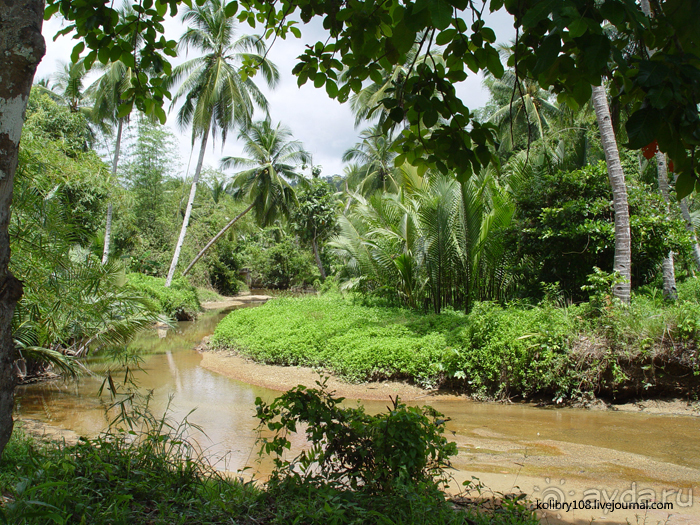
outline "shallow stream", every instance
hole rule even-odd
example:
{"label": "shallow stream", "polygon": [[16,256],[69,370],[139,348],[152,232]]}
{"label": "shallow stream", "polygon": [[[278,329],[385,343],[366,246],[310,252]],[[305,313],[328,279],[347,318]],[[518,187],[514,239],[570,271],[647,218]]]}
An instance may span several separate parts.
{"label": "shallow stream", "polygon": [[[700,417],[684,415],[655,415],[607,410],[596,411],[566,408],[541,408],[525,404],[479,403],[456,397],[435,399],[427,396],[416,404],[429,404],[449,416],[448,437],[457,442],[460,452],[454,463],[457,483],[475,476],[494,490],[504,492],[520,489],[537,498],[554,494],[571,501],[585,497],[602,499],[639,498],[643,491],[653,491],[656,499],[675,503],[673,511],[643,511],[643,523],[700,523]],[[226,312],[208,312],[196,322],[182,322],[166,334],[153,332],[139,338],[133,346],[143,349],[143,362],[135,377],[143,389],[153,391],[152,409],[160,415],[170,403],[171,418],[177,422],[190,413],[189,420],[202,428],[207,436],[196,439],[209,455],[226,458],[218,467],[233,472],[249,466],[244,475],[264,476],[268,471],[266,463],[256,463],[254,403],[257,396],[269,401],[280,393],[240,382],[200,367],[201,355],[191,349],[210,333]],[[105,406],[108,397],[99,398],[96,394],[103,380],[99,377],[83,376],[80,380],[26,385],[17,390],[17,413],[23,418],[38,420],[85,435],[94,435],[106,428]],[[641,512],[620,511],[577,511],[548,513],[550,521],[590,523],[591,519],[614,523],[634,522]],[[388,402],[363,401],[369,412],[385,409]],[[96,369],[106,366],[97,362],[92,365]],[[300,438],[295,445],[304,446]]]}

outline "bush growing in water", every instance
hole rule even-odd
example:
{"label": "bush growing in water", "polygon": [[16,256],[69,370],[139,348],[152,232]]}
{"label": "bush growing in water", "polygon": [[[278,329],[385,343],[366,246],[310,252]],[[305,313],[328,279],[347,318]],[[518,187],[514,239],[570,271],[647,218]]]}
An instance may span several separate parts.
{"label": "bush growing in water", "polygon": [[178,320],[187,320],[194,319],[201,310],[201,307],[196,288],[189,283],[185,278],[174,279],[169,288],[165,288],[165,279],[131,272],[127,277],[127,285],[153,300],[163,313]]}

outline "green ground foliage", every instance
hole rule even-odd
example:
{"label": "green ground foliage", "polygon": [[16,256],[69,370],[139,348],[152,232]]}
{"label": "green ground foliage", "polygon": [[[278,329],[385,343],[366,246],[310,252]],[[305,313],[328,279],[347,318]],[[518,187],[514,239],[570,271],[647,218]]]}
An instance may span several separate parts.
{"label": "green ground foliage", "polygon": [[174,279],[169,288],[165,288],[165,279],[136,273],[131,273],[126,276],[128,286],[153,300],[161,312],[170,317],[179,320],[185,320],[194,319],[201,310],[201,306],[197,289],[184,278]]}
{"label": "green ground foliage", "polygon": [[[605,274],[593,278],[591,302],[563,307],[550,298],[535,306],[514,303],[505,307],[489,302],[476,303],[469,314],[448,310],[438,315],[425,315],[406,309],[369,306],[335,294],[297,298],[276,299],[257,309],[233,311],[218,326],[211,342],[217,347],[231,349],[264,363],[318,367],[355,381],[391,378],[406,378],[427,386],[451,385],[481,397],[552,395],[555,401],[583,398],[595,393],[623,395],[659,392],[698,394],[697,377],[700,366],[695,342],[700,328],[700,307],[694,297],[700,289],[694,280],[680,286],[680,301],[666,305],[658,293],[638,294],[630,308],[617,307],[610,298]],[[675,376],[681,368],[690,377],[685,384]]]}

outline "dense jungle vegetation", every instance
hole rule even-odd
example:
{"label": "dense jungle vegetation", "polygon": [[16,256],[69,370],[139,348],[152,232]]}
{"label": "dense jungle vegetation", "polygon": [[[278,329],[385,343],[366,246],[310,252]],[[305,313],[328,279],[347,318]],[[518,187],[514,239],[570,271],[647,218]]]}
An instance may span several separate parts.
{"label": "dense jungle vegetation", "polygon": [[[73,374],[80,357],[124,348],[133,335],[156,324],[196,318],[204,296],[233,295],[249,287],[318,292],[307,297],[276,299],[260,309],[233,312],[218,327],[212,343],[266,363],[315,366],[354,381],[391,378],[409,379],[427,387],[448,386],[482,399],[545,396],[556,403],[602,395],[617,397],[669,394],[696,397],[699,391],[700,255],[696,231],[700,214],[696,196],[677,197],[673,168],[653,143],[643,151],[620,149],[617,160],[609,155],[610,147],[640,139],[627,131],[631,110],[594,85],[590,104],[566,105],[528,76],[490,59],[484,82],[491,99],[475,116],[496,133],[497,141],[468,153],[496,160],[468,176],[405,147],[410,109],[402,109],[401,86],[413,69],[443,73],[452,57],[422,50],[428,33],[405,49],[403,63],[372,70],[349,98],[360,129],[356,145],[343,154],[343,174],[325,174],[293,134],[294,123],[279,123],[255,82],[274,86],[280,76],[260,37],[239,34],[229,4],[208,0],[185,10],[186,29],[177,49],[198,51],[157,85],[172,91],[179,126],[192,132],[192,173],[177,149],[171,129],[139,112],[124,112],[124,101],[150,73],[106,56],[90,73],[80,59],[32,87],[22,134],[10,226],[11,270],[25,288],[11,320],[19,381],[53,373]],[[489,513],[459,510],[444,499],[444,473],[455,450],[442,435],[444,420],[428,409],[407,408],[396,401],[385,415],[369,416],[359,409],[343,409],[328,393],[299,387],[268,406],[257,400],[260,423],[277,432],[305,422],[313,449],[298,459],[301,471],[279,458],[271,481],[264,488],[223,477],[205,464],[179,427],[140,413],[145,429],[130,437],[117,432],[72,446],[45,447],[17,433],[2,458],[0,518],[13,523],[338,523],[533,523],[533,514],[520,500],[504,497]],[[244,156],[224,155],[219,166],[203,166],[207,143],[230,140],[233,133]],[[422,113],[419,139],[430,141],[443,117],[432,108]],[[405,450],[400,434],[421,445],[415,455],[386,455],[386,450]],[[287,444],[283,432],[264,444],[266,453],[279,454]],[[425,89],[426,105],[447,95]],[[390,444],[383,441],[391,424],[401,426]],[[503,63],[509,63],[509,49],[502,47]],[[253,61],[259,76],[247,75]],[[255,109],[267,118],[253,120]]]}

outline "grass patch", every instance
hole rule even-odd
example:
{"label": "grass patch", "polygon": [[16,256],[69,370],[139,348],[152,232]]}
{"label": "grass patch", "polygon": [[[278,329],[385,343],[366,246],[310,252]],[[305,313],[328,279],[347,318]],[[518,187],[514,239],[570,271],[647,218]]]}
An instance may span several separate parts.
{"label": "grass patch", "polygon": [[637,294],[630,308],[584,304],[567,307],[546,303],[536,306],[515,305],[505,308],[493,303],[477,303],[469,314],[451,311],[425,315],[410,310],[362,305],[336,294],[276,299],[259,308],[234,311],[219,324],[211,340],[215,347],[233,349],[264,364],[301,365],[321,368],[352,381],[408,378],[424,386],[451,385],[481,397],[552,395],[553,400],[578,399],[601,393],[617,396],[658,392],[697,395],[700,363],[695,342],[700,328],[700,306],[690,293],[700,293],[695,284],[692,289],[680,291],[687,298],[666,305],[660,297]]}
{"label": "grass patch", "polygon": [[207,302],[222,301],[226,298],[215,291],[209,288],[201,287],[196,288],[197,295],[201,303]]}
{"label": "grass patch", "polygon": [[131,273],[126,276],[128,286],[140,292],[155,302],[161,312],[170,317],[179,320],[193,320],[201,310],[201,306],[197,289],[184,278],[174,279],[169,288],[165,288],[165,279],[137,273]]}

